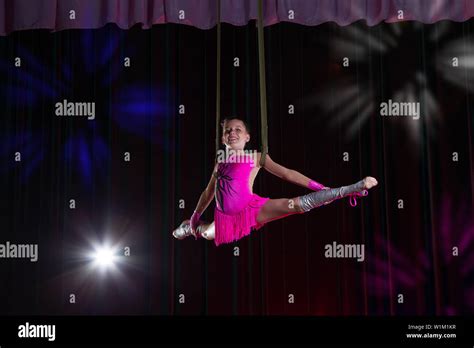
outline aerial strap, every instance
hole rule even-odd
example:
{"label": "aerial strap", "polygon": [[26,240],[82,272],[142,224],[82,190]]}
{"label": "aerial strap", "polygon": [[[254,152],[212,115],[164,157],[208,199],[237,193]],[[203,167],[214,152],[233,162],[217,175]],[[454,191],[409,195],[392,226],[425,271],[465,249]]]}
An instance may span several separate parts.
{"label": "aerial strap", "polygon": [[220,144],[219,136],[220,126],[220,115],[221,83],[221,24],[220,16],[221,10],[221,1],[217,0],[217,56],[216,87],[216,137],[215,141],[216,153],[216,157],[215,159],[217,164],[217,156]]}
{"label": "aerial strap", "polygon": [[[261,140],[262,144],[261,149],[261,153],[260,166],[264,166],[267,153],[268,153],[268,137],[267,114],[266,88],[265,71],[264,41],[263,22],[263,0],[258,0],[258,14],[257,27],[258,43],[259,65],[260,98],[261,132]],[[215,141],[216,153],[216,164],[217,162],[217,151],[219,150],[220,142],[219,132],[220,130],[220,111],[221,89],[221,8],[221,1],[217,0],[217,54],[216,89],[216,137]]]}
{"label": "aerial strap", "polygon": [[262,144],[261,149],[261,153],[260,166],[264,167],[266,156],[268,152],[268,137],[267,114],[266,86],[265,73],[264,39],[263,24],[263,0],[258,0],[258,19],[257,23],[258,39],[259,65],[260,96],[261,122],[261,140]]}

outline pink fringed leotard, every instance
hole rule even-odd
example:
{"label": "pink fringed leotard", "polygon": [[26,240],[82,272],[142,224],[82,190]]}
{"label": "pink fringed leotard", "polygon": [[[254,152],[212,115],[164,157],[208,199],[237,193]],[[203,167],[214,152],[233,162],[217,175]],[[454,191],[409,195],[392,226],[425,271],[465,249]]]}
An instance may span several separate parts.
{"label": "pink fringed leotard", "polygon": [[[215,232],[215,245],[229,243],[240,239],[250,234],[252,228],[256,230],[263,227],[264,223],[257,223],[257,217],[261,208],[269,198],[261,197],[251,192],[249,185],[249,180],[252,169],[256,166],[252,156],[241,156],[237,157],[233,156],[225,163],[219,163],[217,170],[213,175],[217,178],[215,191],[216,207],[214,214]],[[240,160],[232,164],[232,158]]]}

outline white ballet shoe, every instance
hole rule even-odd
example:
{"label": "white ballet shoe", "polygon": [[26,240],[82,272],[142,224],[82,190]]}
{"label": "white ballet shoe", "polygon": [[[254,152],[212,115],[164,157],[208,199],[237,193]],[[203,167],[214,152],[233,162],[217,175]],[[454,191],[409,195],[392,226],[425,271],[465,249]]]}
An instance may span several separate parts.
{"label": "white ballet shoe", "polygon": [[184,220],[179,227],[173,231],[172,235],[179,240],[181,240],[192,235],[191,231],[190,220]]}

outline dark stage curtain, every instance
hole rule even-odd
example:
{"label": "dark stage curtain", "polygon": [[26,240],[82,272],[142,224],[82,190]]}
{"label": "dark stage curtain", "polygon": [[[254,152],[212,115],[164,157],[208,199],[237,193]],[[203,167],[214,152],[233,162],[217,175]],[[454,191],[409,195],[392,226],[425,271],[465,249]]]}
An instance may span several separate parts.
{"label": "dark stage curtain", "polygon": [[[378,179],[379,185],[353,209],[345,199],[306,213],[275,221],[236,243],[215,247],[212,242],[173,239],[170,232],[194,211],[199,196],[209,181],[213,166],[215,125],[215,31],[171,24],[143,30],[137,27],[125,31],[112,24],[98,30],[68,30],[53,34],[40,30],[18,31],[0,39],[0,211],[1,241],[39,244],[39,261],[1,260],[0,308],[4,314],[242,314],[335,315],[467,314],[474,312],[474,228],[472,220],[473,174],[473,68],[472,21],[457,23],[444,21],[431,25],[408,22],[367,27],[362,21],[342,28],[333,22],[314,27],[283,23],[266,28],[269,123],[269,154],[273,160],[331,187],[348,184],[370,174]],[[256,27],[223,25],[222,115],[237,115],[249,122],[253,150],[259,145],[258,62],[256,58]],[[82,264],[83,254],[93,249],[89,242],[106,239],[131,248],[132,257],[119,267],[122,273],[102,278]],[[261,170],[255,182],[254,192],[267,198],[290,198],[310,192]],[[55,116],[56,103],[65,101],[95,102],[95,118]],[[365,260],[325,258],[325,247],[334,243],[365,244]],[[381,116],[380,103],[392,101],[420,102],[419,113],[408,116]],[[213,202],[204,213],[206,221],[213,221]],[[72,293],[80,300],[73,306],[66,301]],[[70,199],[76,200],[76,209],[70,209]],[[15,162],[17,152],[22,154],[21,162]],[[234,65],[234,57],[241,59],[238,67]]]}
{"label": "dark stage curtain", "polygon": [[[53,31],[77,28],[99,28],[108,23],[116,23],[121,29],[127,29],[138,23],[147,29],[156,24],[171,23],[184,24],[207,30],[216,24],[216,0],[191,1],[187,0],[38,0],[0,0],[0,35],[5,35],[13,31],[29,29],[49,29]],[[264,24],[269,25],[286,21],[311,26],[334,20],[338,25],[347,25],[358,20],[365,20],[368,25],[375,25],[381,22],[395,22],[401,20],[414,20],[426,23],[432,23],[440,20],[465,21],[474,15],[474,2],[470,0],[423,0],[417,1],[395,0],[265,0],[264,5]],[[222,22],[239,26],[246,25],[249,21],[257,18],[257,0],[222,0]]]}
{"label": "dark stage curtain", "polygon": [[[333,188],[352,183],[369,174],[380,183],[352,209],[347,198],[304,214],[273,221],[238,242],[217,247],[211,242],[172,239],[171,231],[192,214],[198,199],[210,179],[214,163],[216,54],[215,1],[0,1],[0,33],[11,33],[0,38],[0,243],[25,243],[38,246],[38,262],[0,257],[0,314],[310,315],[471,315],[474,311],[474,161],[473,150],[474,32],[471,17],[474,1],[265,1],[266,24],[279,23],[265,28],[268,106],[269,154],[274,161]],[[247,22],[256,17],[256,1],[222,1],[222,21],[238,25],[222,25],[222,116],[242,116],[249,124],[252,150],[259,147],[259,101],[256,26]],[[89,253],[102,240],[131,250],[131,256],[118,266],[120,272],[103,274],[89,270]],[[253,190],[262,197],[291,198],[310,192],[261,170]],[[364,245],[365,259],[326,257],[325,248],[334,244]],[[94,104],[94,115],[57,115],[57,105],[67,102]],[[382,104],[409,103],[410,112],[383,114]],[[214,202],[205,211],[204,220],[213,221]],[[287,13],[295,8],[295,23],[288,23]],[[148,27],[156,23],[185,23],[158,25],[144,31],[136,23]],[[178,19],[180,8],[185,10],[185,20]],[[73,7],[76,20],[68,20]],[[397,20],[401,8],[405,20]],[[73,293],[77,303],[69,303]]]}

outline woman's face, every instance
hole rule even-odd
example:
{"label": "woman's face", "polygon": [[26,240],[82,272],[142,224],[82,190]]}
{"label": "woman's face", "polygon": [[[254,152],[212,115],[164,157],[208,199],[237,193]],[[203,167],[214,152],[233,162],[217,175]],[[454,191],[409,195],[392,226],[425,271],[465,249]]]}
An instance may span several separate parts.
{"label": "woman's face", "polygon": [[225,122],[223,129],[222,143],[234,150],[243,150],[246,144],[250,140],[250,136],[247,131],[243,122],[239,120],[233,119]]}

